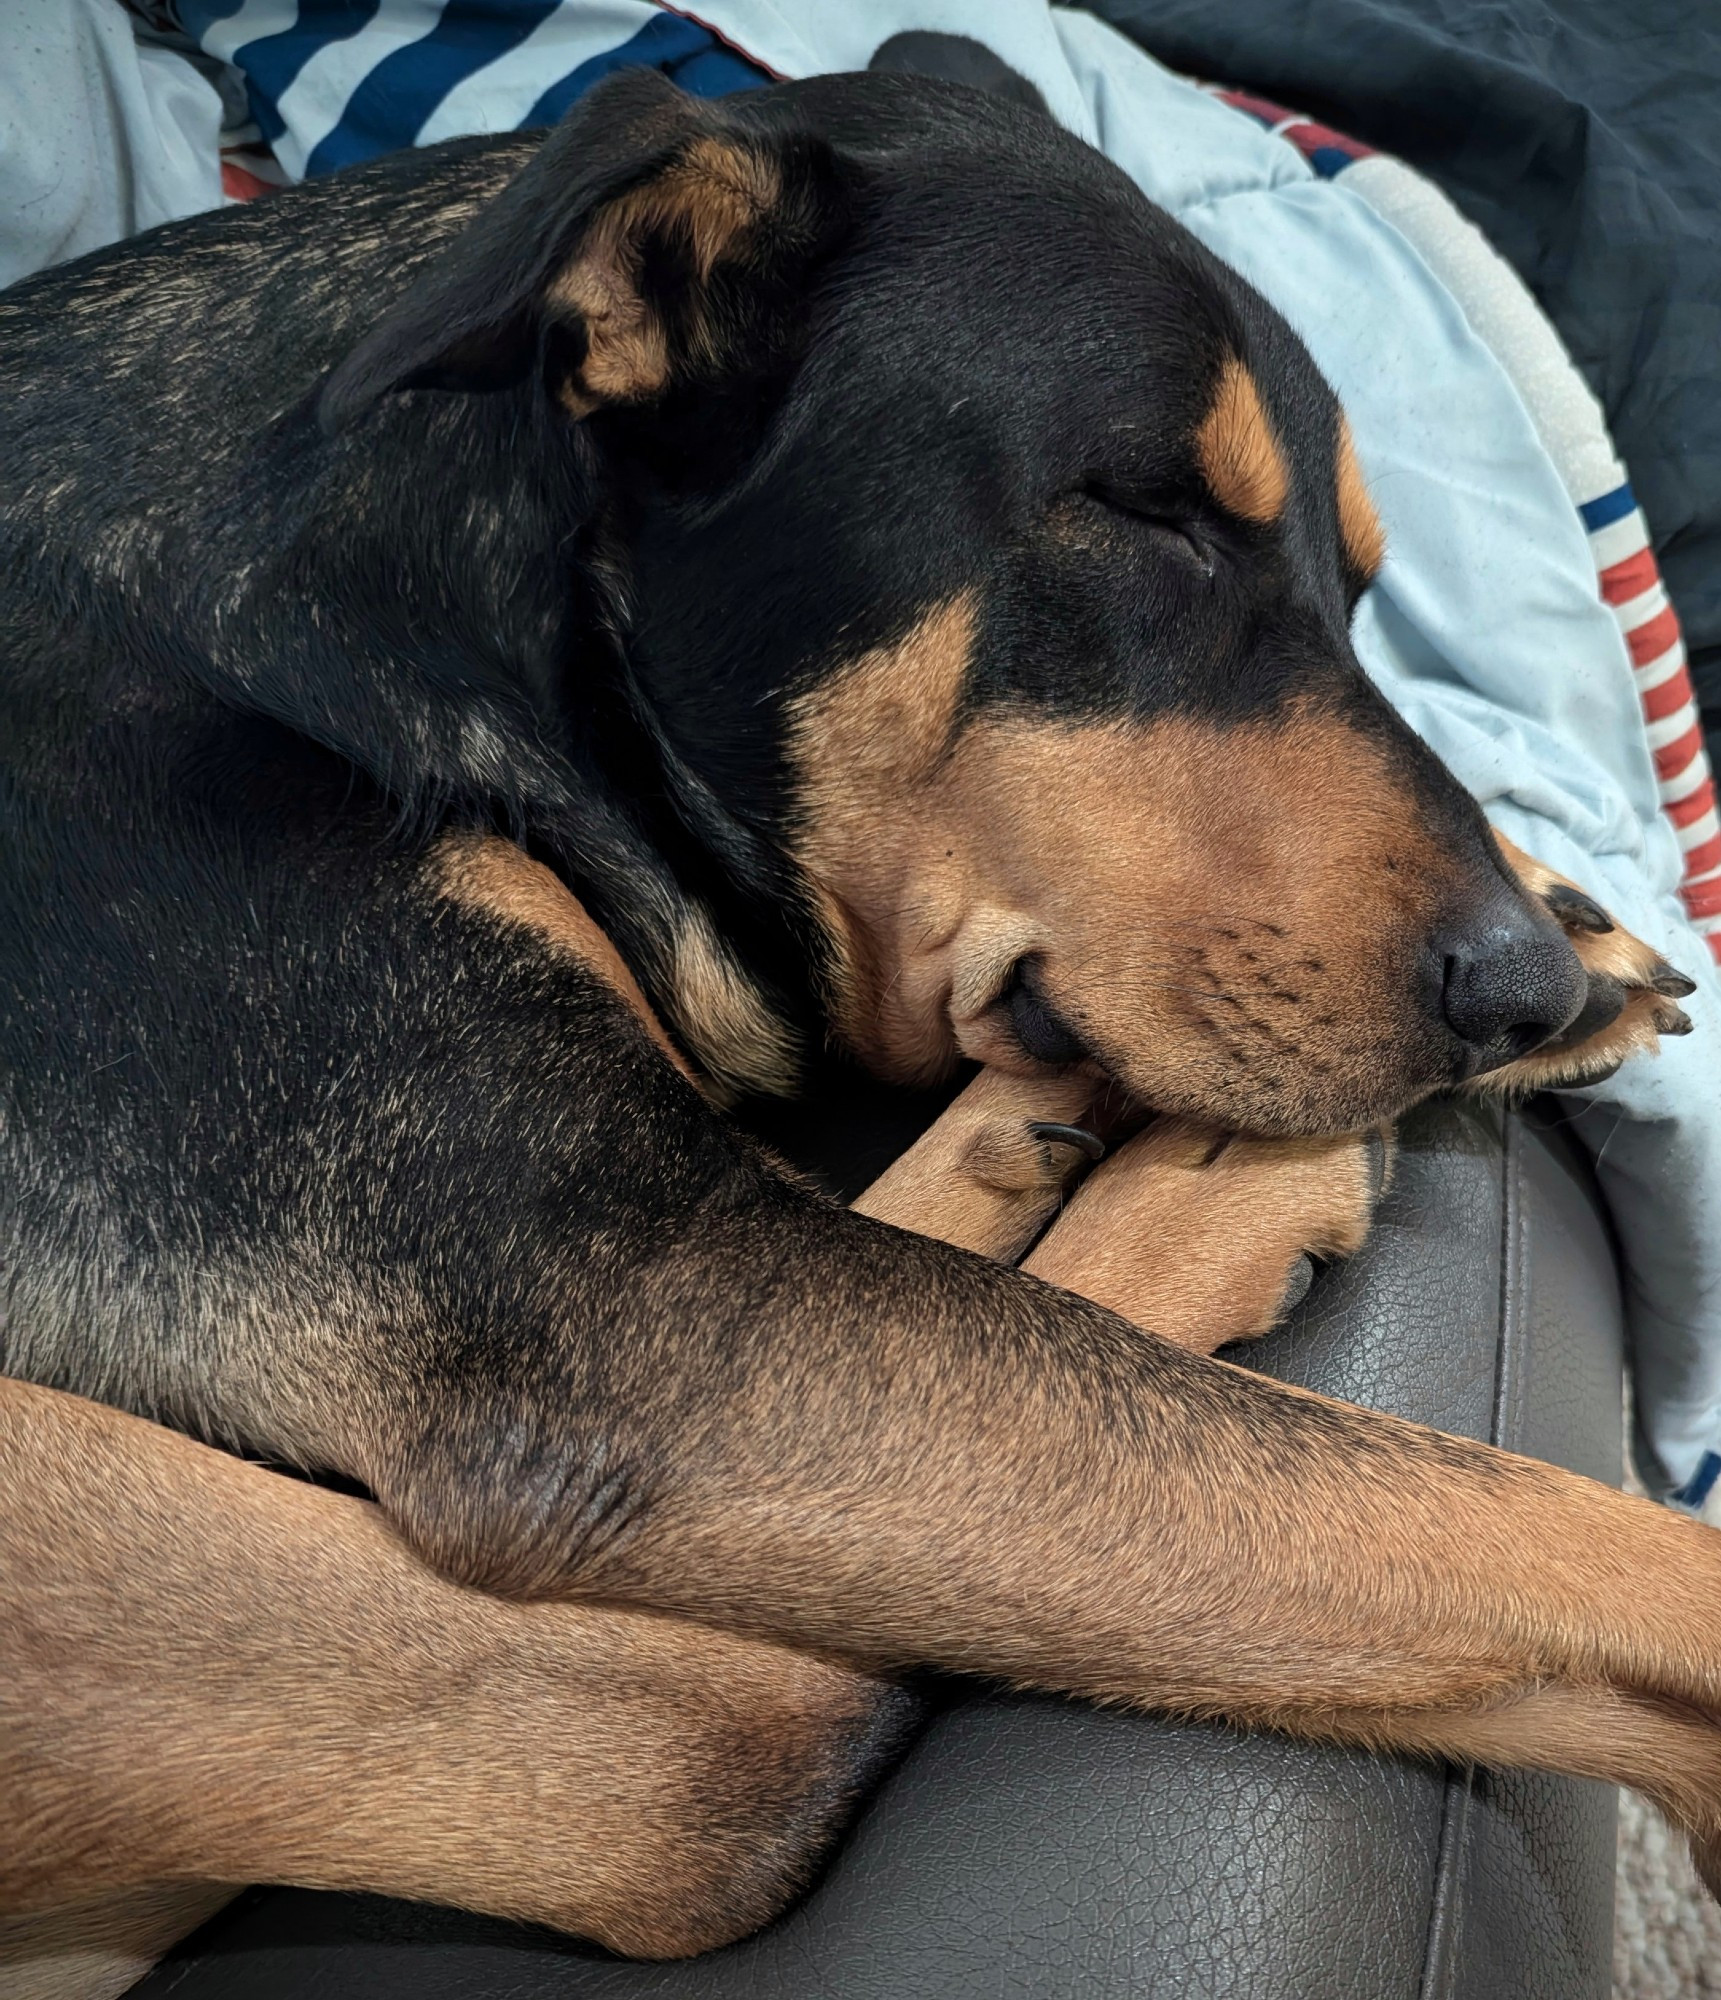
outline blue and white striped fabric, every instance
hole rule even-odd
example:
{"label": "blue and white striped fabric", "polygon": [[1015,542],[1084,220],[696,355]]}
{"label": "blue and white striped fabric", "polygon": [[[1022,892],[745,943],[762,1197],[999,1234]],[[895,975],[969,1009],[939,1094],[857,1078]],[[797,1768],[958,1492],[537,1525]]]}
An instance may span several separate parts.
{"label": "blue and white striped fabric", "polygon": [[647,0],[178,0],[181,25],[208,54],[232,65],[244,77],[258,133],[291,179],[324,174],[408,145],[427,145],[445,137],[551,124],[587,89],[615,67],[657,67],[695,95],[721,95],[769,82],[769,71],[732,51],[710,27]]}

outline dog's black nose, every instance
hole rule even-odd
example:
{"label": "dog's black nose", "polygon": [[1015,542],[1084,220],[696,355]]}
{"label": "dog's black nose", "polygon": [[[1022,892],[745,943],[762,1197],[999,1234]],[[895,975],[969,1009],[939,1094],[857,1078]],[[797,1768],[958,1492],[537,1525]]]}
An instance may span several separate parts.
{"label": "dog's black nose", "polygon": [[1441,1003],[1445,1020],[1467,1047],[1466,1074],[1477,1075],[1501,1067],[1553,1038],[1577,1016],[1587,996],[1588,979],[1574,951],[1559,930],[1544,926],[1504,892],[1478,923],[1446,945]]}

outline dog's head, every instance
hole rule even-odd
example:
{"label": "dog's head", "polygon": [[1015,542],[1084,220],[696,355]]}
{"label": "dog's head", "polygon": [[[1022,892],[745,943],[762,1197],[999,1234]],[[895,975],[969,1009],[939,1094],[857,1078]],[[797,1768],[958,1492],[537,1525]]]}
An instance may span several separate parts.
{"label": "dog's head", "polygon": [[343,427],[380,394],[411,386],[523,389],[591,464],[599,500],[587,530],[633,704],[681,814],[740,893],[793,907],[835,1032],[881,1074],[925,1081],[965,1055],[1014,1067],[1092,1061],[1151,1105],[1274,1133],[1358,1126],[1547,1041],[1583,1007],[1587,981],[1560,927],[1504,868],[1476,806],[1375,693],[1351,652],[1348,623],[1383,556],[1382,534],[1338,404],[1285,321],[1098,155],[1023,106],[902,76],[828,78],[711,105],[634,74],[599,91],[327,384],[325,421]]}

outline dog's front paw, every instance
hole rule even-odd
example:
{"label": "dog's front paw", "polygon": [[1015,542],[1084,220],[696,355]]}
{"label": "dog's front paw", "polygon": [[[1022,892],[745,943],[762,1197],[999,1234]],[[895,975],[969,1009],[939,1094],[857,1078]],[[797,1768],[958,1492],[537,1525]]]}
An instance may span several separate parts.
{"label": "dog's front paw", "polygon": [[1516,1061],[1477,1079],[1470,1088],[1478,1092],[1515,1094],[1539,1089],[1577,1087],[1603,1081],[1637,1050],[1655,1052],[1661,1036],[1688,1034],[1693,1024],[1676,1002],[1695,990],[1695,982],[1622,927],[1587,893],[1495,832],[1495,840],[1524,887],[1558,918],[1589,979],[1589,995],[1578,1016],[1552,1041]]}
{"label": "dog's front paw", "polygon": [[1109,1307],[1148,1330],[1203,1353],[1269,1331],[1302,1299],[1313,1276],[1313,1260],[1349,1256],[1362,1246],[1391,1171],[1391,1128],[1335,1138],[1262,1139],[1224,1133],[1184,1120],[1162,1117],[1091,1174],[1023,1265],[1033,1274]]}
{"label": "dog's front paw", "polygon": [[1085,1120],[1103,1086],[1078,1073],[1026,1079],[984,1068],[908,1151],[899,1157],[853,1204],[857,1212],[1004,1261],[1013,1261],[1057,1211],[1072,1183],[1105,1148]]}

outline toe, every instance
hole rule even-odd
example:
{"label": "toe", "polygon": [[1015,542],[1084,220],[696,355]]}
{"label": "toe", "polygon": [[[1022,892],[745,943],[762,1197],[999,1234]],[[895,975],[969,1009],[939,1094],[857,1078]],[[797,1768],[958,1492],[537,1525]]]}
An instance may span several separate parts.
{"label": "toe", "polygon": [[1657,957],[1647,982],[1655,992],[1668,998],[1679,999],[1687,997],[1696,991],[1696,981],[1669,964],[1666,960]]}

